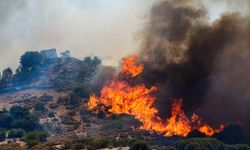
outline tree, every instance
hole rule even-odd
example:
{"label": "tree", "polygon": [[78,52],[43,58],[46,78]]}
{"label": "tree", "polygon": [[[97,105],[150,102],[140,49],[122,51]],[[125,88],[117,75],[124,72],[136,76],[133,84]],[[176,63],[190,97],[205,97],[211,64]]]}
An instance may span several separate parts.
{"label": "tree", "polygon": [[99,64],[100,66],[102,62],[101,59],[100,59],[96,56],[94,56],[93,60],[92,58],[88,56],[89,57],[85,57],[83,61],[85,63],[89,66],[95,68],[99,66]]}
{"label": "tree", "polygon": [[85,57],[83,61],[85,63],[89,66],[91,66],[92,60],[90,56],[86,57]]}
{"label": "tree", "polygon": [[29,115],[29,109],[26,107],[16,106],[12,106],[10,109],[10,114],[16,119],[20,118],[24,118],[24,117]]}
{"label": "tree", "polygon": [[68,50],[65,51],[60,53],[62,57],[66,57],[64,58],[70,57],[70,51]]}
{"label": "tree", "polygon": [[35,130],[38,125],[39,127],[39,122],[37,117],[33,115],[29,114],[29,115],[24,117],[24,118],[15,119],[12,123],[12,128],[17,128],[24,129],[26,131],[31,131]]}
{"label": "tree", "polygon": [[95,67],[99,67],[97,66],[101,65],[102,62],[100,58],[99,60],[99,58],[95,56],[92,61],[92,66]]}
{"label": "tree", "polygon": [[2,75],[2,81],[8,82],[12,80],[13,73],[12,69],[8,67],[9,68],[4,69]]}
{"label": "tree", "polygon": [[41,65],[42,63],[42,57],[40,53],[35,51],[27,51],[29,52],[24,52],[26,53],[22,55],[20,59],[20,63],[21,65],[22,71],[33,71],[37,68],[36,67]]}
{"label": "tree", "polygon": [[0,116],[0,128],[10,129],[11,127],[11,125],[14,119],[8,112],[4,113],[1,113]]}

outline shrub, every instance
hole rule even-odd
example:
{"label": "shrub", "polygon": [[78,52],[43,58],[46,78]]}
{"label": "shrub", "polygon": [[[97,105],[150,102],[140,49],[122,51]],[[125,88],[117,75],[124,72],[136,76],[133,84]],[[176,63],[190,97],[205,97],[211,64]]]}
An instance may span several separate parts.
{"label": "shrub", "polygon": [[68,111],[67,114],[70,116],[75,116],[76,115],[76,111],[70,110],[72,111]]}
{"label": "shrub", "polygon": [[79,96],[76,94],[72,94],[74,93],[70,94],[69,103],[70,105],[75,106],[80,106],[81,99],[80,96]]}
{"label": "shrub", "polygon": [[34,140],[30,139],[31,140],[27,140],[26,143],[28,146],[28,147],[32,147],[39,144],[39,141],[38,140]]}
{"label": "shrub", "polygon": [[24,139],[26,143],[29,147],[33,147],[35,145],[39,144],[39,142],[45,142],[47,140],[48,134],[47,132],[39,132],[35,131],[37,132],[30,132],[26,134]]}
{"label": "shrub", "polygon": [[130,148],[130,150],[149,150],[150,149],[147,143],[143,141],[137,141],[133,142]]}
{"label": "shrub", "polygon": [[55,117],[55,113],[53,112],[49,112],[48,117],[51,118]]}
{"label": "shrub", "polygon": [[66,125],[73,125],[77,126],[80,125],[80,122],[76,120],[71,116],[67,115],[66,115],[62,117],[62,123]]}
{"label": "shrub", "polygon": [[12,124],[14,118],[7,112],[3,113],[1,113],[0,116],[0,128],[10,129],[11,128],[11,124]]}
{"label": "shrub", "polygon": [[216,139],[210,138],[195,138],[191,139],[184,139],[176,142],[175,147],[176,149],[181,150],[215,150],[250,150],[250,147],[246,145],[228,145],[221,142]]}
{"label": "shrub", "polygon": [[243,135],[239,126],[235,125],[228,125],[228,126],[224,128],[224,130],[219,133],[217,133],[212,137],[214,137],[219,140],[227,144],[238,144],[243,142]]}
{"label": "shrub", "polygon": [[43,94],[39,99],[42,101],[46,102],[49,101],[53,100],[53,96],[47,95],[48,94]]}
{"label": "shrub", "polygon": [[0,142],[4,141],[6,137],[6,131],[4,129],[0,129]]}
{"label": "shrub", "polygon": [[40,101],[38,101],[35,105],[34,109],[37,111],[45,111],[47,109],[44,107],[44,103]]}
{"label": "shrub", "polygon": [[10,113],[15,119],[20,118],[22,118],[28,115],[29,115],[29,109],[26,107],[16,106],[14,106],[10,108]]}
{"label": "shrub", "polygon": [[8,138],[22,138],[24,136],[25,132],[23,129],[14,129],[10,130],[8,134]]}
{"label": "shrub", "polygon": [[213,150],[220,149],[224,146],[223,143],[215,139],[207,138],[195,138],[191,139],[187,139],[181,140],[175,143],[177,144],[175,145],[176,149],[181,150],[186,150],[203,149],[209,149]]}
{"label": "shrub", "polygon": [[90,92],[91,92],[90,88],[88,88],[84,86],[77,86],[79,87],[75,87],[73,90],[73,93],[81,97],[82,98],[89,98]]}
{"label": "shrub", "polygon": [[15,120],[12,122],[12,126],[13,128],[17,128],[24,129],[26,131],[31,131],[35,130],[35,128],[39,125],[38,118],[37,118],[33,115],[30,114],[24,118],[19,118]]}

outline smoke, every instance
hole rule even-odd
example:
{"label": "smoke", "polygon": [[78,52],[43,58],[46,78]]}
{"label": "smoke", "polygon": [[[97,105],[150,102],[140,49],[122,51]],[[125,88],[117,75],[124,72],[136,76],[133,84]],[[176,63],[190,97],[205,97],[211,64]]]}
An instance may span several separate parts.
{"label": "smoke", "polygon": [[106,65],[116,65],[122,56],[134,53],[138,45],[134,39],[134,34],[143,22],[143,18],[153,2],[150,0],[125,0],[127,1],[119,0],[52,0],[38,0],[34,1],[20,0],[0,0],[0,12],[1,16],[0,23],[0,51],[1,55],[0,66],[0,70],[11,66],[14,70],[18,65],[18,61],[20,57],[25,51],[46,49],[51,48],[56,48],[60,54],[60,52],[68,49],[71,51],[71,55],[80,59],[84,58],[86,56],[91,56],[95,55],[101,57],[103,61]]}
{"label": "smoke", "polygon": [[[191,113],[195,112],[199,114],[209,123],[216,125],[223,123],[239,123],[246,126],[250,123],[249,115],[250,109],[250,78],[249,74],[250,68],[250,19],[247,12],[225,10],[225,12],[215,20],[210,21],[208,8],[208,1],[182,0],[166,0],[156,3],[152,8],[150,16],[143,33],[144,37],[142,42],[143,50],[139,53],[141,57],[141,61],[145,64],[145,69],[142,78],[149,86],[156,85],[158,88],[156,105],[160,110],[160,114],[164,115],[168,114],[170,105],[175,98],[184,98],[184,108],[187,113]],[[224,1],[227,5],[232,5],[233,1]],[[249,0],[245,0],[244,5],[249,6]]]}

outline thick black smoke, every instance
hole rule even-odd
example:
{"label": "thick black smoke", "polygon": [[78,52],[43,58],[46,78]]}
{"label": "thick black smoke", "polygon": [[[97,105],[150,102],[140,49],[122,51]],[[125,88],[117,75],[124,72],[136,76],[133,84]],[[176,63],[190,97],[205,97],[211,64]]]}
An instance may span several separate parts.
{"label": "thick black smoke", "polygon": [[149,86],[155,85],[158,86],[156,105],[159,109],[161,115],[169,114],[169,108],[173,99],[184,98],[184,111],[188,114],[195,112],[201,115],[206,122],[216,125],[223,123],[239,123],[250,129],[250,47],[250,18],[238,12],[226,12],[218,19],[211,23],[208,19],[206,8],[200,1],[184,0],[166,0],[159,2],[152,8],[149,21],[144,31],[143,51],[140,52],[141,59],[145,65],[145,69],[142,78]]}

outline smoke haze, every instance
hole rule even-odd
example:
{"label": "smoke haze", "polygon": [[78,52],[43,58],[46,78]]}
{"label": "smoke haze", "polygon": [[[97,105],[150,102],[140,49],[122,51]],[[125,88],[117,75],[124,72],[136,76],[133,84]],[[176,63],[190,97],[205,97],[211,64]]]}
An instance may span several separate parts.
{"label": "smoke haze", "polygon": [[135,52],[137,48],[136,38],[136,34],[144,23],[144,19],[154,1],[148,0],[74,0],[38,0],[34,1],[18,0],[0,0],[0,12],[1,16],[0,23],[0,51],[1,55],[0,66],[0,70],[9,66],[15,69],[18,64],[19,58],[26,50],[39,50],[51,48],[56,48],[59,53],[64,50],[69,49],[73,57],[82,58],[88,55],[96,55],[102,58],[104,63],[110,65],[117,65],[118,60],[125,55],[130,54]]}

